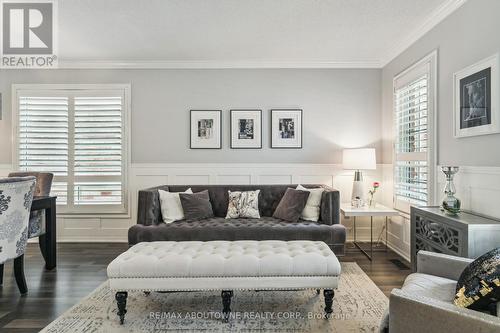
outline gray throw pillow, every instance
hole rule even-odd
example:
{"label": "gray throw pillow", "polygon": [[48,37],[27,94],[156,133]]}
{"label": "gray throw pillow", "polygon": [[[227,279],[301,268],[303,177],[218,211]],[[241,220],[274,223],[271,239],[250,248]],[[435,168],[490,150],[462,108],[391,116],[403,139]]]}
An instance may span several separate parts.
{"label": "gray throw pillow", "polygon": [[211,203],[210,204],[208,189],[203,191],[191,194],[183,193],[179,193],[179,196],[186,220],[190,221],[199,220],[212,217],[214,216]]}
{"label": "gray throw pillow", "polygon": [[310,192],[306,191],[297,190],[290,188],[288,188],[285,193],[277,207],[273,215],[274,218],[276,218],[292,222],[297,222],[299,219],[303,210],[306,205]]}

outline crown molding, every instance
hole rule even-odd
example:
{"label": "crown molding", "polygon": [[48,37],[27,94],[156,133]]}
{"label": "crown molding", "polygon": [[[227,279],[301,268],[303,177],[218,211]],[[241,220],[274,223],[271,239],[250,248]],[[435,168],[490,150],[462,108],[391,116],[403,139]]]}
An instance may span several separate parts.
{"label": "crown molding", "polygon": [[160,61],[138,60],[112,60],[114,61],[60,59],[58,69],[295,69],[336,69],[359,68],[381,68],[381,63],[377,61],[355,62],[338,62],[334,61],[330,62],[324,61]]}
{"label": "crown molding", "polygon": [[400,41],[383,56],[379,59],[364,61],[283,61],[269,60],[256,61],[252,60],[230,61],[219,61],[215,60],[203,61],[182,61],[160,60],[100,60],[68,59],[60,58],[58,64],[58,69],[380,69],[384,67],[452,13],[463,5],[468,0],[448,0],[437,8],[419,25],[409,34]]}
{"label": "crown molding", "polygon": [[418,26],[405,38],[388,51],[386,55],[380,59],[381,67],[384,67],[388,64],[395,58],[407,49],[452,13],[463,5],[468,0],[449,0],[435,10]]}

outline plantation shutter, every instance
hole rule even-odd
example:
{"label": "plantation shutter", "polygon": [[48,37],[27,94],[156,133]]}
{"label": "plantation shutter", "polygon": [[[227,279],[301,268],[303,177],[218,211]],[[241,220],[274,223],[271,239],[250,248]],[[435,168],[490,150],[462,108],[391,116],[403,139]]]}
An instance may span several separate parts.
{"label": "plantation shutter", "polygon": [[396,135],[395,139],[394,192],[394,199],[395,207],[408,213],[410,205],[427,205],[429,201],[429,167],[428,163],[429,125],[429,80],[428,67],[424,66],[397,82],[400,84],[395,87],[394,99],[395,103],[395,119]]}
{"label": "plantation shutter", "polygon": [[123,148],[122,141],[122,97],[112,95],[101,97],[74,97],[74,170],[75,178],[74,195],[75,205],[89,205],[93,204],[112,205],[120,205],[122,201],[122,185],[121,181],[122,169],[122,152]]}
{"label": "plantation shutter", "polygon": [[18,168],[23,171],[42,171],[54,173],[54,180],[51,194],[58,196],[59,213],[110,214],[126,212],[126,174],[125,107],[125,91],[118,89],[101,90],[79,89],[55,89],[53,90],[18,90],[18,128],[17,132],[18,150]]}
{"label": "plantation shutter", "polygon": [[67,202],[67,182],[69,159],[68,153],[69,147],[68,141],[69,127],[68,116],[69,118],[69,101],[68,97],[62,96],[57,96],[57,94],[48,94],[44,96],[38,96],[34,93],[27,96],[20,96],[19,101],[18,158],[20,171],[31,171],[50,172],[54,173],[55,177],[52,189],[52,193],[58,196],[58,203],[65,205]]}

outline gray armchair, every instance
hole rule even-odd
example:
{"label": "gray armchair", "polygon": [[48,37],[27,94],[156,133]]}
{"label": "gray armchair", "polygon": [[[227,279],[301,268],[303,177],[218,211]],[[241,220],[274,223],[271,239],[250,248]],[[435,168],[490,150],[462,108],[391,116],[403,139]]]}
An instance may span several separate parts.
{"label": "gray armchair", "polygon": [[424,251],[419,251],[417,258],[417,272],[408,276],[400,289],[395,289],[391,292],[388,317],[383,320],[381,331],[396,333],[400,332],[409,333],[440,333],[449,331],[458,332],[474,332],[489,333],[500,332],[500,318],[490,314],[458,307],[453,304],[457,280],[464,269],[473,260],[469,259]]}

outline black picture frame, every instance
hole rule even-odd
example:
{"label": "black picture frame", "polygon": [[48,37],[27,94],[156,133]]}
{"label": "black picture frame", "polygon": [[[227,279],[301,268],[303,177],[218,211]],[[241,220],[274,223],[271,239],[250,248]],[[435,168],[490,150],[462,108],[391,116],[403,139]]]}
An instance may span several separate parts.
{"label": "black picture frame", "polygon": [[[491,97],[492,93],[491,88],[491,67],[489,67],[463,78],[459,80],[460,92],[460,129],[477,127],[478,126],[490,125],[492,123],[491,114]],[[470,99],[475,97],[478,101],[473,103]],[[471,115],[472,111],[473,109],[476,116]],[[475,104],[475,107],[471,107],[471,104]]]}
{"label": "black picture frame", "polygon": [[497,54],[481,60],[454,73],[453,77],[454,103],[453,121],[454,123],[454,137],[459,138],[500,133],[500,94],[499,55]]}
{"label": "black picture frame", "polygon": [[[270,148],[273,149],[302,149],[303,147],[303,109],[279,108],[281,109],[271,109],[270,116]],[[287,146],[275,146],[273,139],[274,139],[273,132],[273,114],[276,112],[282,112],[285,111],[300,112],[300,144],[301,145],[285,147]]]}
{"label": "black picture frame", "polygon": [[[263,134],[262,119],[262,110],[260,109],[231,109],[230,112],[230,120],[229,124],[230,130],[230,149],[262,149],[263,145],[262,139],[263,137],[262,132]],[[235,147],[233,141],[233,113],[237,113],[238,112],[258,112],[259,114],[260,136],[260,145],[257,147]]]}
{"label": "black picture frame", "polygon": [[[190,110],[190,121],[189,125],[190,131],[189,130],[190,136],[190,149],[222,149],[222,122],[223,124],[222,117],[222,110],[200,109],[194,109]],[[193,133],[192,129],[193,123],[193,114],[199,112],[215,112],[219,113],[219,120],[218,124],[219,128],[219,135],[218,146],[216,147],[194,147],[193,144]]]}

